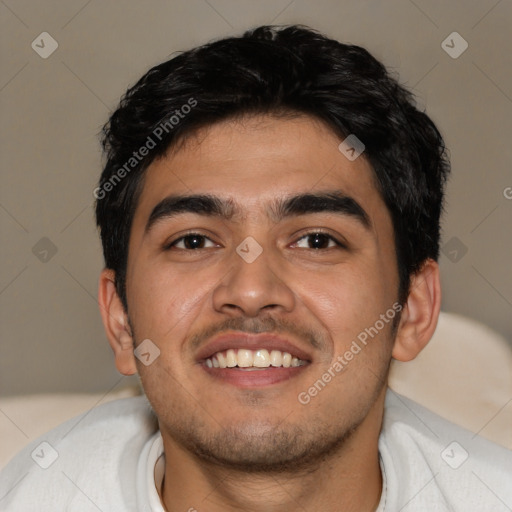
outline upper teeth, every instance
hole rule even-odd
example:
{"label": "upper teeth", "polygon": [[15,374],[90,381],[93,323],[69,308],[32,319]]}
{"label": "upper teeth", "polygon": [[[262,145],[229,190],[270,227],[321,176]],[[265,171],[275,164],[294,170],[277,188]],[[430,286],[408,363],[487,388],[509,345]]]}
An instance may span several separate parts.
{"label": "upper teeth", "polygon": [[243,367],[243,368],[252,367],[266,368],[271,366],[276,367],[296,367],[306,364],[306,361],[293,357],[290,353],[277,350],[273,350],[269,353],[266,349],[251,350],[245,349],[230,349],[225,352],[219,352],[204,361],[208,367],[222,368]]}

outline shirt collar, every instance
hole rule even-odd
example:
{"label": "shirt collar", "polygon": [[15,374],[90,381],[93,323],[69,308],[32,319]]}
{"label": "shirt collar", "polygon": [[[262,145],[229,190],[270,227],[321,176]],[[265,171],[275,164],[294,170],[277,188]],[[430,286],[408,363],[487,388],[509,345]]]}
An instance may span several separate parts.
{"label": "shirt collar", "polygon": [[163,479],[165,470],[165,459],[163,441],[159,430],[157,431],[153,437],[149,441],[150,445],[148,454],[145,474],[147,494],[148,494],[147,499],[149,506],[149,512],[166,512],[159,495],[158,489],[161,489]]}

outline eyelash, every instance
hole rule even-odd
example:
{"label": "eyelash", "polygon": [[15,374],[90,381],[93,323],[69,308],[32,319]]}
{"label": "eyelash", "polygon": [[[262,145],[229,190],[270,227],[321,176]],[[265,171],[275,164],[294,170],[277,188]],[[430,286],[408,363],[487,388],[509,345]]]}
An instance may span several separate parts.
{"label": "eyelash", "polygon": [[[295,243],[295,244],[307,237],[319,234],[325,236],[336,244],[337,248],[346,249],[347,247],[346,245],[328,233],[322,230],[313,230],[302,235]],[[213,242],[209,237],[201,233],[197,232],[189,232],[176,239],[169,243],[164,246],[164,250],[170,250],[178,243],[182,241],[186,238],[195,236],[204,238]],[[179,250],[190,252],[201,250],[201,248],[197,249],[193,249],[179,248]],[[336,247],[329,247],[325,249],[312,249],[308,248],[308,250],[314,251],[332,249]]]}

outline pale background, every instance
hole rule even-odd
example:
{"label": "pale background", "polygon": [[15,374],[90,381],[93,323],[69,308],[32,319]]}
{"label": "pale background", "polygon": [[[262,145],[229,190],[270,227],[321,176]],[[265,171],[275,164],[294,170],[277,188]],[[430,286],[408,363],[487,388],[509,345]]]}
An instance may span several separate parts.
{"label": "pale background", "polygon": [[[0,0],[1,74],[0,79],[1,125],[0,159],[2,178],[0,201],[1,254],[0,281],[1,334],[0,357],[0,394],[5,395],[51,392],[107,392],[131,382],[117,373],[102,326],[96,300],[97,279],[103,263],[93,217],[93,192],[102,166],[97,134],[127,87],[135,82],[148,68],[170,57],[172,53],[224,36],[238,34],[255,25],[304,23],[342,41],[361,45],[399,73],[401,81],[416,92],[419,101],[440,128],[451,151],[453,171],[448,190],[443,245],[454,237],[440,258],[444,291],[443,310],[467,315],[493,327],[512,343],[512,227],[512,74],[511,40],[512,4],[511,0],[447,1],[396,0],[378,1],[231,0],[121,1],[77,0],[59,1]],[[454,60],[440,45],[455,30],[470,44],[467,50]],[[58,43],[58,50],[43,60],[30,45],[43,32],[48,32]]]}

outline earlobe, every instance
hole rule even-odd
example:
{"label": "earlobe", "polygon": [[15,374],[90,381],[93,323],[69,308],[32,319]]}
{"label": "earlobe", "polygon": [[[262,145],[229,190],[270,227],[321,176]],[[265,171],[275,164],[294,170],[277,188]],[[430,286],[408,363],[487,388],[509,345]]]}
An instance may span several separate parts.
{"label": "earlobe", "polygon": [[418,273],[411,277],[411,283],[408,298],[403,310],[394,343],[392,354],[393,358],[403,362],[409,361],[415,358],[427,344],[434,333],[437,323],[440,310],[441,298],[440,276],[438,263],[429,258]]}
{"label": "earlobe", "polygon": [[98,300],[103,323],[109,343],[114,353],[116,367],[121,374],[126,375],[132,375],[137,372],[136,363],[133,348],[133,339],[127,315],[117,292],[115,285],[115,274],[113,270],[109,269],[104,269],[101,273],[99,283],[98,296]]}

